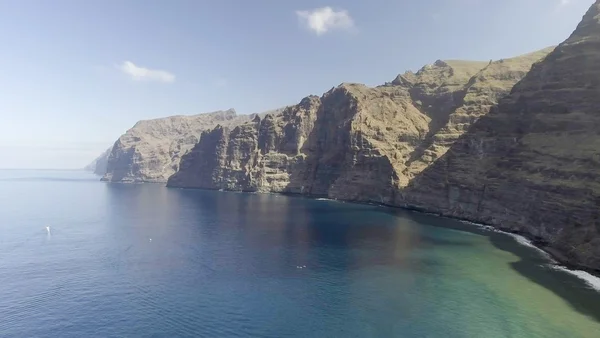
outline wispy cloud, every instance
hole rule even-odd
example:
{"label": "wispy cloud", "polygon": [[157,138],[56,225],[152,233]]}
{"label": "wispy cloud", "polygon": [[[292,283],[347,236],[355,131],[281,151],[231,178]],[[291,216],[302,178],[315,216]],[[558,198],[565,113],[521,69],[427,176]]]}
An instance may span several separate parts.
{"label": "wispy cloud", "polygon": [[559,5],[561,6],[565,6],[570,4],[574,1],[572,0],[559,0]]}
{"label": "wispy cloud", "polygon": [[155,81],[167,83],[171,83],[175,81],[175,75],[165,70],[151,69],[135,65],[132,61],[125,61],[118,67],[123,73],[127,75],[132,79],[138,81]]}
{"label": "wispy cloud", "polygon": [[321,35],[333,30],[350,30],[355,27],[353,19],[346,10],[335,10],[330,7],[324,7],[311,10],[302,10],[296,11],[296,14],[301,23],[317,35]]}

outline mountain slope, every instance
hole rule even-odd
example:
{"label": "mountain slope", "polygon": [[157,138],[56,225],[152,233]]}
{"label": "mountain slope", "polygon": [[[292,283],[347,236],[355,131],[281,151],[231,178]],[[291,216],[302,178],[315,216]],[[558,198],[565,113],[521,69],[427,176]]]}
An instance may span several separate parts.
{"label": "mountain slope", "polygon": [[527,75],[497,107],[471,127],[465,137],[456,142],[444,157],[430,167],[407,187],[395,204],[416,206],[440,212],[447,215],[467,218],[492,224],[502,228],[527,233],[561,254],[564,260],[592,268],[600,269],[600,115],[598,109],[600,102],[600,1],[595,2],[572,35],[541,62],[537,63]]}

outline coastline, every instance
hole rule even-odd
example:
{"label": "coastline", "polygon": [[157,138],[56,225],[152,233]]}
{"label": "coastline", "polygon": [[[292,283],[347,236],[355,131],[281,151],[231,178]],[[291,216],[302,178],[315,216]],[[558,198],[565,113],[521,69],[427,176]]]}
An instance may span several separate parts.
{"label": "coastline", "polygon": [[[577,265],[570,262],[559,252],[554,249],[547,246],[547,242],[537,241],[526,234],[521,232],[508,231],[489,224],[485,224],[466,219],[455,217],[445,215],[418,208],[403,207],[383,204],[381,203],[341,200],[320,197],[314,198],[305,195],[289,194],[291,196],[300,196],[317,200],[359,204],[378,206],[433,216],[475,226],[479,229],[503,234],[512,237],[518,244],[538,251],[547,261],[544,267],[557,271],[564,272],[576,277],[585,283],[591,289],[600,292],[600,270],[592,269],[588,267]],[[462,229],[462,231],[470,231],[467,229]]]}
{"label": "coastline", "polygon": [[535,239],[527,233],[505,229],[489,224],[474,221],[470,219],[451,216],[446,215],[425,209],[413,207],[407,207],[391,205],[382,203],[335,199],[295,194],[285,194],[283,195],[298,196],[320,200],[378,206],[433,216],[472,225],[484,230],[491,231],[504,234],[512,237],[520,244],[537,250],[541,253],[548,259],[550,263],[560,266],[567,270],[575,272],[583,272],[592,276],[598,279],[597,290],[600,291],[600,270],[581,265],[575,264],[571,262],[563,255],[558,251],[548,246],[546,242]]}

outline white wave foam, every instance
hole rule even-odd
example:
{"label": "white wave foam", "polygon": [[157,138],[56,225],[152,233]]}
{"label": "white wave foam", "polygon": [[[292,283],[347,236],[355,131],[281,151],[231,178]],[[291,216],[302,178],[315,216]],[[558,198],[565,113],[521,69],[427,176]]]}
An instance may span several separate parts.
{"label": "white wave foam", "polygon": [[545,258],[554,263],[556,262],[549,253],[538,247],[533,244],[530,240],[523,236],[516,234],[510,233],[496,229],[496,231],[510,236],[514,238],[518,243],[522,245],[533,249],[537,251],[542,254]]}
{"label": "white wave foam", "polygon": [[547,265],[552,269],[565,272],[575,276],[582,280],[591,288],[595,290],[600,292],[600,278],[589,273],[585,271],[577,270],[571,270],[565,267],[558,265]]}
{"label": "white wave foam", "polygon": [[464,223],[474,225],[485,230],[504,234],[512,237],[520,244],[534,249],[542,253],[549,260],[554,264],[548,264],[547,266],[555,270],[565,272],[575,276],[580,279],[584,281],[589,287],[595,290],[600,292],[600,277],[595,276],[585,271],[579,270],[571,270],[563,266],[556,264],[556,261],[552,258],[550,254],[538,247],[533,244],[530,240],[523,236],[503,231],[493,227],[494,226],[485,225],[468,221],[461,221]]}
{"label": "white wave foam", "polygon": [[549,260],[554,263],[555,262],[552,258],[550,254],[542,249],[534,245],[530,240],[525,237],[521,235],[516,234],[500,230],[492,226],[486,225],[481,224],[468,221],[463,221],[461,222],[476,226],[484,230],[493,232],[500,233],[507,235],[513,238],[521,245],[534,249],[539,252],[545,257]]}
{"label": "white wave foam", "polygon": [[537,250],[542,251],[544,251],[534,245],[530,240],[520,235],[509,233],[503,232],[506,234],[512,237],[521,245],[536,249]]}

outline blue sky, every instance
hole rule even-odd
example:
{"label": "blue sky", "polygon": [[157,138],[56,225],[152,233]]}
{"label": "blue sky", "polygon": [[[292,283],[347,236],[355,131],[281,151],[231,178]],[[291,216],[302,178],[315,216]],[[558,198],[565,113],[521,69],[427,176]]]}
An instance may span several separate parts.
{"label": "blue sky", "polygon": [[240,113],[253,113],[296,103],[307,94],[319,94],[343,82],[359,82],[375,86],[391,80],[399,73],[419,68],[438,59],[496,59],[518,55],[559,43],[571,33],[593,0],[426,0],[412,1],[370,0],[322,1],[246,0],[160,0],[88,0],[0,0],[0,150],[0,168],[80,168],[105,149],[138,120],[178,114],[189,114],[234,108]]}

